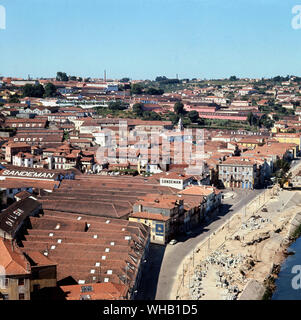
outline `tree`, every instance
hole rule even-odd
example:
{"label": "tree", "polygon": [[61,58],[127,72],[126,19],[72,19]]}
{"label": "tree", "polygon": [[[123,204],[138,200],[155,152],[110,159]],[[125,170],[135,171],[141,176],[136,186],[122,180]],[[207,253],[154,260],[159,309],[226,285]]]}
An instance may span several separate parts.
{"label": "tree", "polygon": [[63,138],[64,141],[68,141],[70,137],[70,135],[68,131],[64,131]]}
{"label": "tree", "polygon": [[232,81],[236,81],[239,79],[235,76],[230,76],[229,80]]}
{"label": "tree", "polygon": [[128,108],[128,105],[121,101],[111,102],[113,101],[109,102],[109,106],[108,106],[110,110],[124,110]]}
{"label": "tree", "polygon": [[168,119],[174,124],[178,123],[180,116],[173,112],[169,112],[168,115]]}
{"label": "tree", "polygon": [[79,77],[78,80],[80,82],[84,81],[83,80],[82,77]]}
{"label": "tree", "polygon": [[143,114],[143,104],[141,103],[137,103],[133,105],[133,111],[137,116],[141,117]]}
{"label": "tree", "polygon": [[175,103],[174,108],[174,112],[178,115],[183,115],[185,112],[183,103],[178,101],[178,102]]}
{"label": "tree", "polygon": [[141,94],[143,91],[143,89],[141,85],[137,83],[138,84],[133,84],[131,87],[131,93],[134,94]]}
{"label": "tree", "polygon": [[197,122],[199,118],[199,115],[197,111],[193,110],[193,111],[188,112],[188,118],[189,118],[191,122]]}
{"label": "tree", "polygon": [[145,111],[143,114],[143,120],[159,120],[159,121],[161,120],[161,116],[155,112],[153,111]]}
{"label": "tree", "polygon": [[153,95],[162,95],[164,92],[165,91],[161,89],[157,89],[155,88],[151,87],[146,90],[146,94]]}
{"label": "tree", "polygon": [[158,82],[167,80],[169,79],[165,76],[159,76],[157,77],[156,77],[155,81]]}
{"label": "tree", "polygon": [[120,82],[125,83],[129,82],[131,80],[127,77],[125,77],[121,79]]}
{"label": "tree", "polygon": [[69,80],[73,81],[77,81],[77,77],[75,76],[71,76],[70,75]]}
{"label": "tree", "polygon": [[66,73],[62,72],[57,72],[56,80],[59,81],[68,81],[69,79]]}
{"label": "tree", "polygon": [[155,81],[160,83],[161,84],[167,85],[168,84],[176,84],[180,83],[180,80],[178,79],[168,79],[167,77],[163,76],[164,77],[158,76],[160,77],[156,77]]}
{"label": "tree", "polygon": [[45,92],[44,87],[40,84],[35,85],[27,84],[24,87],[23,85],[22,92],[24,97],[35,97],[39,98],[43,97],[43,96]]}
{"label": "tree", "polygon": [[16,93],[15,95],[9,95],[9,98],[8,103],[20,103],[19,97]]}
{"label": "tree", "polygon": [[247,120],[250,126],[252,126],[254,124],[255,118],[252,112],[249,112],[247,116]]}
{"label": "tree", "polygon": [[289,174],[290,167],[290,163],[287,161],[283,159],[277,159],[275,167],[277,168],[276,176],[279,183],[282,188],[283,186],[283,185],[291,179],[292,175],[291,171]]}
{"label": "tree", "polygon": [[45,86],[45,92],[44,96],[47,97],[52,97],[56,96],[57,90],[56,86],[51,83],[47,83]]}

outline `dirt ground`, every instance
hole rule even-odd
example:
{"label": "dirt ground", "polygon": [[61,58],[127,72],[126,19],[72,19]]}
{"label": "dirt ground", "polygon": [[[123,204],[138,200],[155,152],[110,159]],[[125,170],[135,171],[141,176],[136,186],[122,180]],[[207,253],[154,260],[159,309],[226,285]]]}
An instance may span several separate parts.
{"label": "dirt ground", "polygon": [[192,267],[192,256],[188,257],[184,263],[184,272],[179,271],[178,280],[173,292],[174,298],[181,299],[203,300],[212,299],[223,299],[232,300],[237,299],[248,281],[253,278],[261,283],[269,276],[274,266],[282,263],[284,256],[283,252],[288,242],[290,222],[296,213],[300,212],[301,191],[278,191],[275,196],[268,196],[264,206],[267,210],[258,207],[256,203],[250,204],[247,214],[243,212],[232,217],[231,221],[195,250],[193,256],[194,267]]}

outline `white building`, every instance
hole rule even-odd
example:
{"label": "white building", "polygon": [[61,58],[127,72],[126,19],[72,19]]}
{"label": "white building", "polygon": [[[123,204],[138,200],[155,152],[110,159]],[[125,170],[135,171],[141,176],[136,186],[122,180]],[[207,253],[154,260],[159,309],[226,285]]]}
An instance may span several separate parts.
{"label": "white building", "polygon": [[13,165],[16,166],[23,167],[27,167],[32,168],[33,166],[33,155],[29,153],[25,153],[19,152],[19,153],[15,155],[12,157]]}

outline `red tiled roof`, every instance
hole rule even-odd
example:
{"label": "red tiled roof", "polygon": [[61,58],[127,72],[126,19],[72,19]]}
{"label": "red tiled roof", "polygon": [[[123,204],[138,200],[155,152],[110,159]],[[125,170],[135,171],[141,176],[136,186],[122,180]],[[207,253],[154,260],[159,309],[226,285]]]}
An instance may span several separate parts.
{"label": "red tiled roof", "polygon": [[130,217],[142,219],[153,220],[166,221],[170,220],[170,217],[159,214],[147,212],[135,212],[130,215]]}
{"label": "red tiled roof", "polygon": [[82,285],[60,286],[66,295],[66,300],[80,300],[85,298],[91,300],[122,300],[126,299],[129,288],[123,284],[111,283],[94,283]]}

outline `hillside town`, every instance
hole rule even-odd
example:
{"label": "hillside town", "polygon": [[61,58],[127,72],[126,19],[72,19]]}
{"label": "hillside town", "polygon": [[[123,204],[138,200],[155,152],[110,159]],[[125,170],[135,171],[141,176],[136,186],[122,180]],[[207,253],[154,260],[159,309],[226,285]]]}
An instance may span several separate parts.
{"label": "hillside town", "polygon": [[[202,230],[223,213],[226,218],[235,202],[247,205],[250,198],[277,185],[281,189],[290,188],[294,182],[290,169],[299,164],[301,136],[301,78],[295,76],[277,77],[269,79],[239,79],[235,76],[216,80],[167,78],[159,75],[155,80],[109,79],[105,71],[103,78],[96,79],[75,77],[59,71],[55,78],[41,79],[0,77],[0,193],[1,197],[0,228],[0,275],[0,300],[120,300],[155,299],[155,295],[146,294],[145,287],[150,285],[147,274],[154,264],[154,250],[171,250],[192,237],[204,236]],[[168,269],[168,258],[163,257],[162,270]],[[160,291],[160,277],[156,280]]]}

